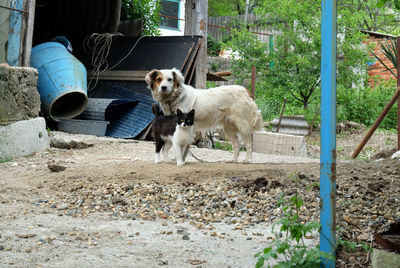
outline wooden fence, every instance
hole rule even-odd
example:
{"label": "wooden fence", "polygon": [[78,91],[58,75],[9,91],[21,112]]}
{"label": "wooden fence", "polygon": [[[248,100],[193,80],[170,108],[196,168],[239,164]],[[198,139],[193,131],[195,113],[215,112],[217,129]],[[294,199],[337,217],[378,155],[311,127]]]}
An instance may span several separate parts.
{"label": "wooden fence", "polygon": [[[230,16],[212,17],[208,17],[208,35],[212,36],[217,41],[221,41],[225,37],[230,35],[230,28],[232,28],[235,22],[239,21],[244,22],[245,20],[245,15],[239,15],[237,16]],[[258,39],[265,43],[270,43],[270,37],[274,35],[274,33],[265,29],[262,25],[258,23],[260,17],[253,14],[248,14],[247,20],[249,24],[255,24],[255,26],[248,29],[252,32],[255,33]]]}

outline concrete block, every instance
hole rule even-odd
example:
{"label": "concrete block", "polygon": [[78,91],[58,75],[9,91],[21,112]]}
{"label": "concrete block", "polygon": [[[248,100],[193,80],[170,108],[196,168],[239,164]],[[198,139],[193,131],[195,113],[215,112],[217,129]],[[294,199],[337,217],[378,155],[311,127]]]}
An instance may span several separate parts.
{"label": "concrete block", "polygon": [[371,260],[373,268],[400,268],[400,255],[395,253],[389,252],[387,252],[383,250],[373,249]]}
{"label": "concrete block", "polygon": [[0,125],[4,125],[21,120],[25,120],[37,117],[39,116],[40,108],[40,96],[37,89],[38,79],[38,73],[36,69],[27,67],[0,66]]}
{"label": "concrete block", "polygon": [[33,119],[20,121],[3,126],[0,125],[0,160],[2,160],[19,156],[23,156],[28,155],[32,153],[42,151],[50,148],[49,139],[46,129],[46,124],[44,118],[38,117]]}
{"label": "concrete block", "polygon": [[275,133],[263,131],[258,131],[254,133],[253,140],[253,151],[258,153],[269,154],[287,155],[292,156],[307,157],[307,152],[306,141],[304,136],[298,136],[286,134]]}

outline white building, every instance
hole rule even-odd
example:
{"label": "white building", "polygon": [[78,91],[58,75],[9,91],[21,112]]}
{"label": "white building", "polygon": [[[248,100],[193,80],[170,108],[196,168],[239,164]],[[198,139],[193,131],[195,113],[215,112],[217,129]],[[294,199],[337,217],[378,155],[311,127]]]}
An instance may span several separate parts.
{"label": "white building", "polygon": [[185,0],[160,0],[161,8],[160,14],[161,16],[160,31],[161,36],[175,36],[184,35],[185,20]]}

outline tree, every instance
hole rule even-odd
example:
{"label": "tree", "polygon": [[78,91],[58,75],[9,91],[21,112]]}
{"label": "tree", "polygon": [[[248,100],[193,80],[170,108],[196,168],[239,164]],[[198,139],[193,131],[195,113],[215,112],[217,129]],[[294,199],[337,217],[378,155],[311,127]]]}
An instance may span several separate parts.
{"label": "tree", "polygon": [[[246,0],[210,0],[208,1],[209,5],[209,16],[213,17],[224,16],[232,16],[245,14],[246,4]],[[266,0],[250,0],[249,3],[249,7],[248,12],[250,13],[254,12],[254,8],[258,6],[258,4]]]}
{"label": "tree", "polygon": [[160,9],[160,0],[153,1],[143,0],[122,0],[121,7],[121,20],[132,20],[137,19],[143,22],[143,35],[159,35],[159,25],[160,19],[159,15]]}
{"label": "tree", "polygon": [[387,4],[392,4],[393,2],[393,6],[398,10],[400,10],[400,0],[379,0],[377,4],[377,7],[381,8],[382,7]]}
{"label": "tree", "polygon": [[[240,55],[235,60],[233,69],[238,71],[235,73],[245,79],[246,73],[251,73],[247,65],[256,64],[258,71],[258,86],[259,98],[266,98],[270,101],[277,100],[281,104],[284,98],[291,102],[298,102],[306,109],[312,100],[319,98],[320,82],[321,28],[320,30],[321,0],[271,0],[262,2],[255,10],[256,14],[262,16],[265,23],[265,27],[278,33],[273,37],[274,43],[274,49],[268,54],[266,46],[257,45],[256,41],[252,40],[245,28],[232,35],[232,39],[229,44]],[[337,82],[340,87],[352,88],[356,85],[364,85],[365,72],[368,50],[362,43],[364,37],[360,30],[364,13],[344,6],[338,6],[338,12],[337,69],[338,67]]]}
{"label": "tree", "polygon": [[397,19],[398,15],[398,11],[392,8],[394,6],[389,2],[385,5],[379,5],[379,0],[343,0],[338,2],[339,9],[347,9],[351,12],[354,12],[363,15],[359,23],[359,28],[365,30],[387,33],[395,34],[400,33]]}

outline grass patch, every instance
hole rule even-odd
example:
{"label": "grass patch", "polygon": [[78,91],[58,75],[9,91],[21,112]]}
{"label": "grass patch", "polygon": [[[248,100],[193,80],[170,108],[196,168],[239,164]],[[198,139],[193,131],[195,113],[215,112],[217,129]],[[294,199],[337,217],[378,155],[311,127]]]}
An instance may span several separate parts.
{"label": "grass patch", "polygon": [[5,159],[0,159],[0,163],[5,163],[10,162],[14,159],[10,158],[3,158]]}

